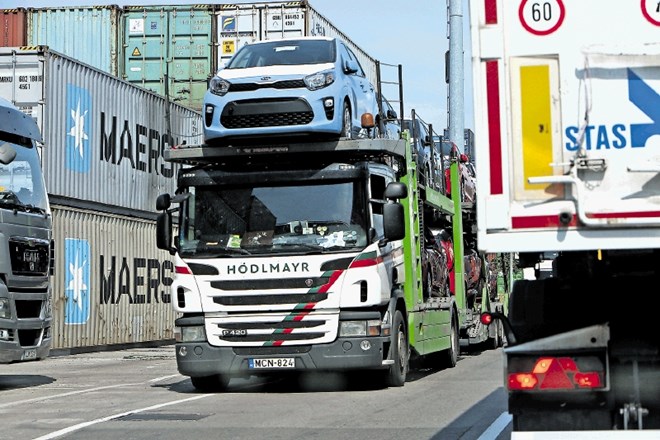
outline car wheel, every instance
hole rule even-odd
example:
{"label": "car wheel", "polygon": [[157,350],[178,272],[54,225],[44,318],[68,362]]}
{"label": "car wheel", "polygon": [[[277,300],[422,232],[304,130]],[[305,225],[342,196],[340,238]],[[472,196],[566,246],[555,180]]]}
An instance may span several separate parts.
{"label": "car wheel", "polygon": [[345,139],[352,139],[352,134],[353,130],[352,125],[352,117],[350,107],[348,103],[344,102],[343,106],[342,117],[342,126],[341,137]]}

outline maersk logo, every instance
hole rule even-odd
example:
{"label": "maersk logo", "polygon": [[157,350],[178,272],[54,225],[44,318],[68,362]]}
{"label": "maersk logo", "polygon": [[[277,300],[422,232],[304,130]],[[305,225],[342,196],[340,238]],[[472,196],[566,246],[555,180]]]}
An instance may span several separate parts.
{"label": "maersk logo", "polygon": [[91,126],[91,115],[90,111],[91,107],[91,99],[88,91],[84,89],[68,83],[67,88],[67,111],[66,136],[65,165],[66,169],[82,173],[89,172],[91,159],[89,130]]}
{"label": "maersk logo", "polygon": [[[650,123],[632,124],[617,123],[609,125],[588,125],[585,130],[584,137],[584,147],[587,151],[594,150],[615,150],[627,148],[643,148],[650,137],[656,135],[660,135],[660,95],[631,69],[627,69],[628,89],[628,99],[652,121]],[[567,151],[576,151],[580,148],[578,136],[581,127],[571,126],[566,128],[565,133],[568,140],[565,145]]]}
{"label": "maersk logo", "polygon": [[65,283],[65,324],[73,325],[80,324],[84,324],[88,321],[90,314],[90,294],[89,290],[90,280],[90,252],[88,240],[66,238],[65,241],[65,264],[66,268]]}

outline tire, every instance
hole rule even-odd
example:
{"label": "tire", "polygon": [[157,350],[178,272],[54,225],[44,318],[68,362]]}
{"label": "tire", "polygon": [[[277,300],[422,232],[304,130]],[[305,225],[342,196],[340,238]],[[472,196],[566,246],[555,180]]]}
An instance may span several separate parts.
{"label": "tire", "polygon": [[491,325],[495,325],[495,336],[487,339],[487,344],[489,349],[496,349],[502,346],[502,337],[503,339],[502,330],[502,324],[499,319],[495,319]]}
{"label": "tire", "polygon": [[342,112],[342,129],[340,137],[344,139],[352,139],[353,135],[352,134],[353,129],[352,124],[352,117],[350,107],[348,103],[344,101]]}
{"label": "tire", "polygon": [[408,340],[405,323],[401,311],[397,310],[395,313],[392,329],[391,341],[388,359],[394,361],[388,371],[386,383],[391,387],[402,387],[405,383],[408,370],[409,358],[409,351]]}
{"label": "tire", "polygon": [[460,349],[460,342],[459,337],[458,324],[456,315],[452,311],[450,334],[450,347],[442,353],[440,360],[443,367],[448,368],[452,368],[456,366]]}
{"label": "tire", "polygon": [[218,392],[225,391],[229,383],[229,378],[226,376],[218,374],[219,375],[215,375],[200,377],[190,377],[191,381],[193,385],[197,391],[206,392]]}

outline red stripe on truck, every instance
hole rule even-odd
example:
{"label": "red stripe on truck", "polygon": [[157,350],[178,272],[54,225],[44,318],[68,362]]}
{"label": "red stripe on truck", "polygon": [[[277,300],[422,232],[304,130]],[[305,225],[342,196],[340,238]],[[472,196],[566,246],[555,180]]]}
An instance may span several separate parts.
{"label": "red stripe on truck", "polygon": [[484,0],[485,19],[485,23],[490,25],[497,24],[497,4],[496,0]]}
{"label": "red stripe on truck", "polygon": [[490,164],[490,194],[503,194],[502,163],[501,125],[499,83],[498,60],[486,61],[486,89],[488,106],[487,110]]}

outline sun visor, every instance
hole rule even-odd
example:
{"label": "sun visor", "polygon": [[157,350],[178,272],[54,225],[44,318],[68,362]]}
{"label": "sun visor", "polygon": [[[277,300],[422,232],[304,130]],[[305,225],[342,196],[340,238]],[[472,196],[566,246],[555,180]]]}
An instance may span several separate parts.
{"label": "sun visor", "polygon": [[39,142],[43,142],[40,130],[37,124],[33,118],[17,109],[7,100],[0,98],[0,131],[21,136],[26,137]]}

